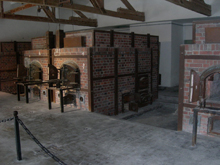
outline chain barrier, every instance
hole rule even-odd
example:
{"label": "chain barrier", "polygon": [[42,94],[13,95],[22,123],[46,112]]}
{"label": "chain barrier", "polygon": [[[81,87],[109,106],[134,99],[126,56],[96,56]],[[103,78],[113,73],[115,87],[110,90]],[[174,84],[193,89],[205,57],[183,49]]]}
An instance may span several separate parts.
{"label": "chain barrier", "polygon": [[5,120],[0,120],[0,123],[11,121],[15,118],[13,117],[14,118],[3,119]]}
{"label": "chain barrier", "polygon": [[29,130],[19,118],[17,120],[18,122],[24,129],[27,133],[38,146],[48,155],[57,162],[61,165],[68,165],[63,162],[53,154],[45,147],[39,142],[36,138]]}

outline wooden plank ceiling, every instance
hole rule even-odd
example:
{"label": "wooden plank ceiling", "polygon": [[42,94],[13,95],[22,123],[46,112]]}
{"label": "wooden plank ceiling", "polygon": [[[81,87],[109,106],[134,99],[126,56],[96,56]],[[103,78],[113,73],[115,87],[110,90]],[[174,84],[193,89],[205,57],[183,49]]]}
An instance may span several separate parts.
{"label": "wooden plank ceiling", "polygon": [[[73,0],[0,0],[0,18],[3,19],[12,19],[21,20],[34,21],[45,22],[76,25],[86,26],[97,27],[97,19],[92,19],[87,17],[83,12],[87,12],[89,13],[115,17],[120,18],[139,21],[145,21],[145,16],[144,12],[140,12],[135,10],[132,5],[127,1],[129,0],[121,0],[127,8],[118,8],[117,11],[112,11],[104,8],[104,0],[90,0],[91,6],[82,5],[74,3],[73,4]],[[42,9],[48,17],[31,16],[29,15],[23,15],[15,14],[15,13],[28,8],[35,7],[33,6],[38,6],[38,10],[40,11]],[[70,16],[69,19],[62,19],[56,18],[55,12],[55,8],[60,8],[72,10],[79,16],[77,17]],[[13,2],[22,3],[23,5],[5,12],[3,2]]]}
{"label": "wooden plank ceiling", "polygon": [[[126,0],[120,0],[127,8],[118,8],[117,11],[112,11],[104,8],[104,0],[90,0],[91,6],[82,5],[74,3],[73,0],[0,0],[0,19],[12,19],[21,20],[34,21],[45,22],[65,24],[77,25],[86,26],[97,27],[97,19],[92,19],[87,17],[83,12],[108,16],[126,19],[140,21],[145,21],[145,16],[144,12],[140,12],[135,10],[133,6]],[[211,6],[205,3],[204,0],[165,0],[167,1],[202,14],[209,16],[211,16]],[[14,13],[33,7],[38,5],[38,11],[41,11],[41,9],[44,11],[47,17],[43,17],[26,15],[19,15]],[[69,19],[62,19],[56,18],[55,12],[55,8],[60,8],[72,10],[79,16],[77,17],[70,16]],[[23,4],[16,8],[12,9],[8,11],[4,11],[4,2],[15,2]]]}

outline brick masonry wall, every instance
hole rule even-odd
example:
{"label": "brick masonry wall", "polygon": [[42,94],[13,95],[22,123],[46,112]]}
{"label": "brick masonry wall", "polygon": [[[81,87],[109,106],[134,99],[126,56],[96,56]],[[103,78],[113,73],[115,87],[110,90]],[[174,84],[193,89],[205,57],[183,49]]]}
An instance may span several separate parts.
{"label": "brick masonry wall", "polygon": [[118,51],[118,75],[130,74],[135,73],[135,49],[133,48],[119,48]]}
{"label": "brick masonry wall", "polygon": [[16,93],[16,86],[14,81],[2,81],[1,84],[1,91],[14,94]]}
{"label": "brick masonry wall", "polygon": [[135,35],[135,39],[134,37],[135,41],[135,48],[140,48],[147,47],[148,43],[148,40],[146,35]]}
{"label": "brick masonry wall", "polygon": [[15,50],[14,42],[2,42],[1,45],[1,52],[14,52]]}
{"label": "brick masonry wall", "polygon": [[[0,42],[0,90],[5,92],[12,93],[16,93],[16,87],[14,78],[17,77],[17,56],[19,57],[20,63],[21,65],[23,62],[22,63],[23,60],[22,51],[26,49],[30,49],[31,45],[31,43],[29,42]],[[19,71],[22,71],[22,68],[20,64],[20,69]]]}
{"label": "brick masonry wall", "polygon": [[47,48],[46,41],[46,37],[45,36],[43,37],[33,38],[31,42],[32,42],[32,50],[45,49]]}
{"label": "brick masonry wall", "polygon": [[220,22],[218,23],[216,22],[215,24],[214,22],[212,23],[208,22],[210,23],[206,22],[208,23],[195,23],[194,27],[195,29],[194,28],[195,34],[194,38],[195,40],[195,44],[205,44],[205,28],[214,27],[220,27]]}
{"label": "brick masonry wall", "polygon": [[94,39],[93,34],[93,30],[89,30],[87,31],[83,31],[73,32],[69,32],[65,34],[66,36],[64,37],[68,38],[76,36],[85,36],[86,38],[86,47],[93,47],[93,37]]}
{"label": "brick masonry wall", "polygon": [[[64,63],[66,64],[70,63],[74,63],[78,65],[80,72],[80,83],[81,89],[88,89],[88,67],[87,62],[88,64],[87,58],[83,58],[88,56],[89,48],[63,48],[61,49],[53,49],[53,53],[55,57],[53,60],[53,64],[56,68],[60,69]],[[80,108],[83,110],[89,110],[88,99],[88,92],[84,91],[78,91],[76,95],[77,99],[76,97],[77,106],[74,108]],[[60,91],[56,91],[56,93],[55,97],[56,103],[59,103],[60,101],[59,96],[58,98],[59,92]],[[79,99],[80,96],[82,96],[86,99],[85,100],[81,102]],[[77,56],[77,58],[74,58],[74,56]],[[82,58],[78,57],[81,56],[82,56]]]}
{"label": "brick masonry wall", "polygon": [[[183,102],[185,103],[189,103],[189,98],[190,90],[189,92],[190,82],[190,74],[192,69],[196,71],[199,75],[201,75],[203,71],[204,71],[210,67],[220,64],[220,60],[214,60],[208,59],[210,60],[204,59],[185,59],[184,74],[184,98]],[[185,45],[185,55],[213,55],[220,56],[220,44],[203,44],[197,45],[199,44],[195,44],[193,45]],[[185,107],[183,111],[183,130],[188,132],[192,132],[192,118],[193,112],[191,108],[187,108]],[[200,123],[200,124],[198,128],[198,133],[201,134],[207,134],[207,128],[208,118],[210,114],[203,113],[199,113],[200,118],[201,116]]]}
{"label": "brick masonry wall", "polygon": [[[93,93],[94,107],[94,111],[100,113],[107,115],[114,115],[115,110],[115,106],[114,102],[115,102],[114,98],[115,80],[114,78],[109,78],[107,79],[93,80]],[[94,48],[93,51],[92,61],[93,63],[93,78],[101,78],[110,76],[114,77],[114,73],[115,53],[115,49],[113,48]]]}
{"label": "brick masonry wall", "polygon": [[[22,52],[24,53],[24,61],[28,61],[29,65],[30,64],[34,62],[36,62],[40,64],[42,69],[43,69],[43,80],[48,80],[49,78],[48,72],[49,56],[49,51],[47,50],[28,50],[30,51],[26,51]],[[30,66],[25,66],[28,67]]]}
{"label": "brick masonry wall", "polygon": [[131,47],[131,35],[129,32],[128,34],[124,33],[125,34],[121,33],[114,33],[114,47]]}
{"label": "brick masonry wall", "polygon": [[99,31],[95,32],[95,46],[98,47],[110,47],[110,32],[105,31],[107,32],[97,32]]}
{"label": "brick masonry wall", "polygon": [[118,112],[121,113],[122,111],[122,95],[125,93],[134,93],[135,91],[135,77],[133,76],[128,76],[124,77],[119,77],[118,80]]}
{"label": "brick masonry wall", "polygon": [[0,80],[13,80],[13,78],[17,77],[17,72],[15,71],[3,71],[5,72],[0,72]]}
{"label": "brick masonry wall", "polygon": [[16,43],[17,47],[18,48],[16,48],[19,53],[22,54],[22,51],[29,50],[31,50],[32,46],[31,42],[18,42]]}
{"label": "brick masonry wall", "polygon": [[[190,108],[186,108],[185,106],[183,113],[183,131],[184,131],[192,133],[193,123],[193,110]],[[212,114],[204,113],[198,113],[199,124],[198,125],[197,132],[198,134],[207,135],[207,129],[208,117],[212,116],[210,115]]]}
{"label": "brick masonry wall", "polygon": [[138,71],[141,72],[150,72],[151,70],[151,50],[148,48],[141,48],[137,49],[138,51]]}
{"label": "brick masonry wall", "polygon": [[[54,66],[58,68],[59,70],[62,67],[63,63],[64,63],[72,62],[78,65],[80,70],[80,83],[81,88],[86,89],[88,89],[88,73],[87,62],[87,58],[73,58],[74,55],[82,55],[82,57],[85,56],[83,57],[87,56],[88,50],[87,48],[65,48],[61,49],[54,49],[54,56],[55,54],[54,62]],[[64,55],[65,55],[65,57],[61,57]],[[71,57],[66,57],[69,55]]]}
{"label": "brick masonry wall", "polygon": [[114,61],[115,55],[114,48],[94,48],[93,57],[93,78],[97,78],[110,76],[114,76],[114,65],[115,59]]}
{"label": "brick masonry wall", "polygon": [[0,56],[0,71],[5,70],[16,70],[17,66],[16,56],[16,52],[3,52],[5,53],[1,53]]}
{"label": "brick masonry wall", "polygon": [[16,52],[3,52],[1,53],[0,54],[0,90],[4,92],[11,93],[16,93],[16,89],[15,80],[14,82],[13,78],[17,77],[17,73],[16,68],[17,70]]}
{"label": "brick masonry wall", "polygon": [[114,78],[110,78],[112,79],[107,79],[97,80],[93,81],[93,86],[94,86],[93,90],[94,96],[93,94],[94,102],[94,111],[100,113],[107,115],[114,115],[115,110],[114,103],[114,89],[115,83]]}
{"label": "brick masonry wall", "polygon": [[[32,50],[24,51],[23,54],[24,56],[23,58],[24,62],[24,66],[25,64],[26,68],[29,68],[29,64],[37,63],[40,64],[41,68],[43,71],[43,81],[48,80],[49,78],[48,68],[49,60],[49,51],[44,49],[45,50]],[[45,90],[47,92],[46,88],[48,87],[48,84],[43,84],[41,85],[35,85],[29,86],[30,91],[29,96],[32,100],[33,98],[37,99],[36,98],[35,96],[34,98],[33,89],[35,86],[38,86],[40,90],[40,97],[39,99],[46,101],[47,101],[47,94],[46,95],[43,94]]]}
{"label": "brick masonry wall", "polygon": [[153,80],[151,81],[153,82],[152,87],[153,97],[153,101],[157,99],[158,97],[158,90],[159,74],[159,43],[158,38],[159,40],[158,36],[150,36],[150,46],[152,49],[153,56],[153,60],[152,77]]}

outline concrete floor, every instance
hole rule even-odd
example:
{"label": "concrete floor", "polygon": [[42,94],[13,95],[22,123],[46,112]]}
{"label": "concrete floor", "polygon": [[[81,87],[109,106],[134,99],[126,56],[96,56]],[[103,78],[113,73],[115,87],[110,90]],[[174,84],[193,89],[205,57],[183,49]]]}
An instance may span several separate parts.
{"label": "concrete floor", "polygon": [[173,87],[169,88],[163,87],[164,88],[159,88],[159,98],[151,105],[147,107],[149,108],[144,107],[139,109],[138,113],[127,112],[123,114],[118,115],[116,118],[120,118],[128,120],[134,122],[136,122],[144,124],[172,130],[177,130],[178,118],[178,87]]}
{"label": "concrete floor", "polygon": [[143,114],[143,115],[129,119],[129,121],[136,122],[144,124],[158,127],[166,129],[175,130],[177,130],[178,118],[178,114],[176,113],[176,109],[168,107],[161,106],[163,107],[156,109],[155,109],[146,113]]}
{"label": "concrete floor", "polygon": [[[63,161],[69,165],[107,165],[178,165],[219,165],[220,159],[220,147],[219,149],[220,138],[212,137],[199,136],[197,140],[197,147],[191,147],[191,134],[183,132],[179,132],[128,121],[105,116],[99,114],[66,108],[65,113],[61,114],[58,106],[49,111],[46,102],[37,101],[34,102],[30,100],[30,104],[26,104],[23,97],[20,103],[16,101],[16,96],[0,92],[0,120],[12,117],[13,111],[16,110],[19,112],[19,117],[43,145],[44,145]],[[50,157],[44,154],[41,150],[29,137],[20,126],[22,152],[23,160],[18,162],[16,158],[13,121],[0,124],[0,142],[1,146],[0,153],[0,164],[5,165],[54,165],[59,163],[54,162]]]}

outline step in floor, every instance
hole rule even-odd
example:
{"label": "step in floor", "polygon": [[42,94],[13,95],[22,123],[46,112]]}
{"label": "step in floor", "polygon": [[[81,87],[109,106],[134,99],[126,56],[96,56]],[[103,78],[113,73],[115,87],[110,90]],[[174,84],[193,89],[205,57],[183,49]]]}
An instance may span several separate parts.
{"label": "step in floor", "polygon": [[132,116],[129,118],[123,118],[125,119],[129,120],[128,121],[140,123],[144,124],[158,127],[173,130],[177,130],[178,118],[178,87],[174,87],[170,88],[160,88],[159,91],[159,98],[152,104],[155,105],[160,105],[160,107],[151,108],[150,111],[146,111],[146,113],[143,113],[139,115],[133,116]]}
{"label": "step in floor", "polygon": [[132,122],[136,122],[144,124],[158,127],[166,129],[175,130],[177,130],[177,119],[178,115],[177,114],[177,110],[173,108],[170,108],[162,106],[161,108],[155,109],[146,113],[143,114],[143,115],[135,117],[128,119],[128,120]]}

